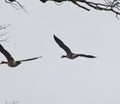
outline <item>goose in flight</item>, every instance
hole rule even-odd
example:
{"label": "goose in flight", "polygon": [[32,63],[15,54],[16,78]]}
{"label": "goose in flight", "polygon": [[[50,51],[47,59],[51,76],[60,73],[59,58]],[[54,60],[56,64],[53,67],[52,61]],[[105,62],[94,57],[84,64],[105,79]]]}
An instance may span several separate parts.
{"label": "goose in flight", "polygon": [[15,67],[22,63],[22,62],[34,60],[39,58],[43,56],[31,58],[22,60],[16,61],[14,59],[8,51],[4,49],[4,48],[0,43],[0,52],[6,57],[7,61],[2,61],[0,64],[6,64],[11,67]]}
{"label": "goose in flight", "polygon": [[68,55],[64,55],[60,57],[62,58],[66,58],[65,57],[70,59],[74,59],[78,57],[79,56],[89,58],[97,58],[95,56],[91,55],[82,54],[78,54],[72,53],[70,49],[58,38],[54,35],[54,38],[56,42],[67,54]]}

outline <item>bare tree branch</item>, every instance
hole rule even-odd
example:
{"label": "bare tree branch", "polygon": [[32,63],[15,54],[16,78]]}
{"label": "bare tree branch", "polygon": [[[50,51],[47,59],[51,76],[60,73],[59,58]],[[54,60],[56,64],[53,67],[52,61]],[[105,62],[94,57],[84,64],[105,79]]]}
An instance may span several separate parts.
{"label": "bare tree branch", "polygon": [[85,10],[89,11],[91,10],[87,8],[83,6],[82,6],[75,1],[77,0],[71,0],[71,2],[75,4],[81,8],[85,9]]}
{"label": "bare tree branch", "polygon": [[17,104],[19,102],[14,100],[12,101],[5,101],[5,104]]}
{"label": "bare tree branch", "polygon": [[11,24],[7,24],[9,25],[0,25],[0,30],[5,29]]}
{"label": "bare tree branch", "polygon": [[[2,25],[0,26],[0,30],[6,29],[10,24],[6,25]],[[7,39],[11,37],[7,36],[5,39],[1,39],[0,42],[3,42],[9,40]],[[7,33],[6,31],[5,33],[1,33],[0,36],[1,37],[6,35]]]}
{"label": "bare tree branch", "polygon": [[48,1],[62,2],[65,1],[70,1],[74,4],[80,7],[81,8],[85,9],[85,10],[89,11],[91,10],[86,7],[79,4],[79,3],[84,4],[87,6],[95,9],[98,10],[110,11],[116,14],[116,16],[117,18],[120,14],[120,0],[104,0],[104,3],[95,2],[84,0],[39,0],[44,3]]}
{"label": "bare tree branch", "polygon": [[20,10],[22,8],[27,14],[28,12],[27,11],[22,4],[15,0],[5,0],[5,2],[12,5],[16,10]]}

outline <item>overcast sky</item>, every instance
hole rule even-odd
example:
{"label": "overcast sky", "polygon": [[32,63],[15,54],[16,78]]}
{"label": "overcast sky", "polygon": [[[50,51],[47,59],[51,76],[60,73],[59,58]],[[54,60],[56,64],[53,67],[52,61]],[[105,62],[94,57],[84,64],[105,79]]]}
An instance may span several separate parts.
{"label": "overcast sky", "polygon": [[[0,104],[4,104],[6,100],[8,101],[12,101],[14,100],[19,102],[19,104],[120,104],[120,45],[120,21],[116,19],[115,14],[110,12],[102,11],[97,11],[93,9],[89,12],[82,9],[74,5],[70,2],[65,2],[58,6],[56,3],[52,2],[43,3],[38,0],[19,0],[19,2],[25,6],[25,8],[28,12],[28,14],[21,10],[16,10],[10,5],[5,3],[4,0],[0,0],[0,24],[11,24],[6,30],[0,32],[7,32],[7,36],[11,37],[7,40],[10,42],[3,42],[1,43],[12,55],[16,60],[34,57],[39,56],[43,56],[42,58],[29,62],[24,63],[15,68],[11,68],[6,65],[0,65]],[[79,57],[73,60],[59,58],[63,55],[66,54],[56,43],[53,38],[53,34],[60,38],[68,46],[69,46],[74,53],[81,53],[90,54],[98,57],[95,59],[91,59]],[[4,56],[0,53],[0,61],[6,60]]]}

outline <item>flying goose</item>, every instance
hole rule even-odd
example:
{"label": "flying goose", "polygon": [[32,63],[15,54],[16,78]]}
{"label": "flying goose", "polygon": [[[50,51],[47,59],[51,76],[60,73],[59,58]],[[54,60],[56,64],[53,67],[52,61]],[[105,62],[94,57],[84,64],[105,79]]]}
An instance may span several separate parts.
{"label": "flying goose", "polygon": [[54,35],[54,38],[57,44],[63,49],[64,49],[64,51],[68,54],[66,55],[61,56],[61,58],[66,58],[64,57],[71,59],[73,59],[79,56],[89,58],[97,58],[95,56],[91,55],[82,54],[78,54],[72,53],[70,49],[58,38]]}
{"label": "flying goose", "polygon": [[41,56],[40,57],[36,57],[22,60],[16,61],[14,59],[8,51],[4,49],[4,48],[0,43],[0,52],[6,57],[7,61],[2,61],[0,64],[6,64],[11,67],[15,67],[22,63],[22,62],[34,60],[40,58]]}

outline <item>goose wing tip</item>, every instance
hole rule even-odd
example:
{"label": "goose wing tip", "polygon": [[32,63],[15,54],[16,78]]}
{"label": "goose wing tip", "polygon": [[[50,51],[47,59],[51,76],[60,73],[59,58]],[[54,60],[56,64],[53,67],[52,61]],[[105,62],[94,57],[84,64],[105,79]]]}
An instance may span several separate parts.
{"label": "goose wing tip", "polygon": [[54,39],[56,39],[57,38],[55,34],[53,34]]}
{"label": "goose wing tip", "polygon": [[91,56],[91,58],[98,58],[95,56]]}
{"label": "goose wing tip", "polygon": [[37,58],[42,58],[44,56],[40,56]]}

